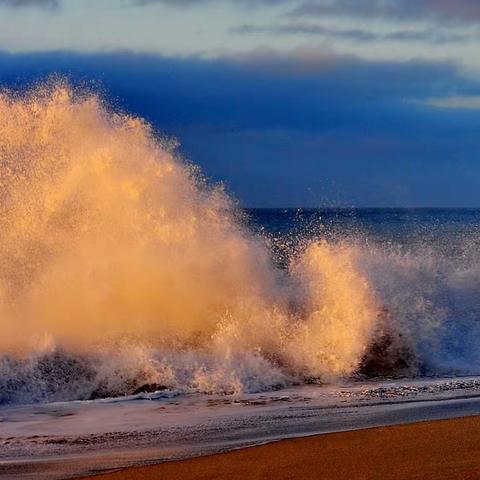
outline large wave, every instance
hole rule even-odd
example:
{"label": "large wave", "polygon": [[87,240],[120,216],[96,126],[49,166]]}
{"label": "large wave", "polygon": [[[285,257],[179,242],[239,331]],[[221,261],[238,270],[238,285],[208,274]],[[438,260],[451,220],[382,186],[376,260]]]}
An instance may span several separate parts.
{"label": "large wave", "polygon": [[82,399],[125,394],[147,389],[226,393],[269,390],[305,381],[328,381],[361,373],[371,375],[465,372],[479,367],[477,313],[480,300],[480,270],[470,265],[461,267],[432,254],[425,256],[358,244],[352,239],[339,241],[309,240],[291,256],[287,270],[276,267],[264,240],[248,231],[234,202],[220,188],[203,181],[196,168],[177,158],[172,142],[160,138],[144,120],[111,110],[96,94],[76,90],[62,82],[52,82],[21,94],[5,91],[0,96],[0,403]]}

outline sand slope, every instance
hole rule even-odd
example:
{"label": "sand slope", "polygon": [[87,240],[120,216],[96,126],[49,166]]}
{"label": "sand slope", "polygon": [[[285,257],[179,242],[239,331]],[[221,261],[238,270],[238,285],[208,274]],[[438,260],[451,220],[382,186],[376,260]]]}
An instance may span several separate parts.
{"label": "sand slope", "polygon": [[273,479],[278,480],[315,478],[324,479],[480,479],[480,417],[465,418],[368,429],[343,433],[328,434],[283,441],[211,456],[147,467],[137,467],[98,476],[101,480],[140,480],[144,479],[197,480]]}

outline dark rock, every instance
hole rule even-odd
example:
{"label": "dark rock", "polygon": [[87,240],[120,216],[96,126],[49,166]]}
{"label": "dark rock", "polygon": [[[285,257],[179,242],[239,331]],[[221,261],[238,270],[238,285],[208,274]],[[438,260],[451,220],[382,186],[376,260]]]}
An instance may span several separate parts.
{"label": "dark rock", "polygon": [[136,395],[142,393],[153,393],[159,391],[167,390],[169,388],[163,385],[152,383],[154,384],[145,384],[137,388],[133,393],[133,395]]}

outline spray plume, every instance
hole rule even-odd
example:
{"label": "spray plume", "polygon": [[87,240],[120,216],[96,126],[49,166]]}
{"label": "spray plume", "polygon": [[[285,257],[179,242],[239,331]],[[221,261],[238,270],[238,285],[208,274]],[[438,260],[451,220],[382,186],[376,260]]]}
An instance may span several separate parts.
{"label": "spray plume", "polygon": [[194,169],[177,158],[170,144],[154,135],[150,126],[139,118],[112,111],[95,93],[78,92],[63,82],[52,82],[21,94],[4,91],[0,96],[0,394],[0,403],[85,398],[128,393],[146,382],[180,390],[229,393],[270,389],[311,378],[330,380],[357,372],[382,322],[377,295],[362,264],[361,249],[347,243],[310,242],[292,261],[288,272],[275,267],[264,241],[250,233],[242,224],[234,204],[219,188],[207,186]]}

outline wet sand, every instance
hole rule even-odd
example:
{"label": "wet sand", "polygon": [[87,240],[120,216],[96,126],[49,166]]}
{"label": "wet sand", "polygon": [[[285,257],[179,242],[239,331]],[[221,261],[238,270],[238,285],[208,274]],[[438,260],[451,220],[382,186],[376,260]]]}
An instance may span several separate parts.
{"label": "wet sand", "polygon": [[152,479],[185,480],[234,480],[259,479],[266,480],[327,479],[331,480],[342,479],[480,479],[480,417],[463,418],[367,429],[341,433],[327,434],[281,441],[265,445],[204,457],[143,467],[135,467],[96,476],[100,480],[148,480]]}

